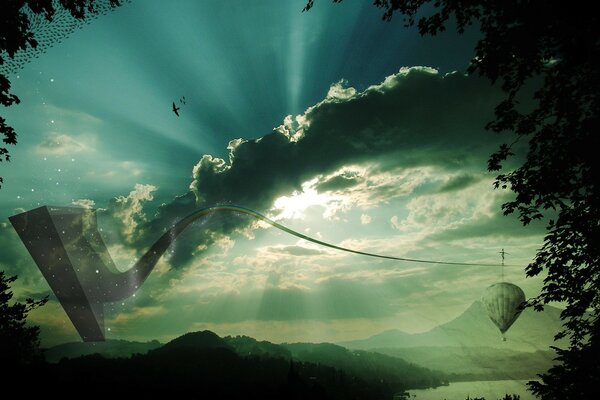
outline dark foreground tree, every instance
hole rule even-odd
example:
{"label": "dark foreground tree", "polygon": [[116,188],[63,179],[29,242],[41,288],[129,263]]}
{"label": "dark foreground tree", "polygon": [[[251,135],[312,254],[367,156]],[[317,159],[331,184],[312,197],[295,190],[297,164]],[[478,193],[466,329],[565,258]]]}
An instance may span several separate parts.
{"label": "dark foreground tree", "polygon": [[[600,372],[600,320],[600,191],[598,185],[600,154],[597,145],[600,111],[600,15],[595,11],[593,2],[544,0],[374,0],[373,4],[383,10],[383,19],[389,21],[397,15],[408,28],[416,23],[421,35],[434,35],[453,25],[460,34],[470,25],[478,26],[482,34],[467,72],[487,77],[492,83],[500,85],[507,97],[495,108],[495,119],[486,126],[492,132],[506,132],[508,139],[488,160],[489,171],[500,171],[508,158],[514,155],[512,148],[517,141],[529,144],[524,163],[514,170],[502,171],[494,183],[497,188],[511,189],[515,194],[515,199],[502,205],[505,214],[516,213],[524,225],[535,219],[550,218],[544,243],[533,261],[526,268],[526,276],[535,276],[545,271],[547,275],[541,293],[528,304],[541,311],[544,304],[557,301],[566,304],[561,316],[564,321],[564,330],[557,334],[557,338],[568,337],[569,347],[558,352],[557,366],[541,376],[542,381],[529,383],[533,392],[545,399],[582,399],[597,398]],[[533,100],[534,107],[524,109],[523,100]],[[314,0],[308,0],[305,10],[312,8]],[[534,92],[532,99],[525,98],[532,87]]]}
{"label": "dark foreground tree", "polygon": [[[103,0],[1,0],[0,5],[0,66],[4,64],[8,58],[14,58],[16,53],[34,49],[39,45],[31,28],[30,16],[42,15],[48,22],[52,22],[57,11],[67,10],[74,19],[82,20],[97,12],[96,4]],[[6,123],[6,119],[0,116],[0,137],[3,143],[0,147],[0,161],[10,161],[10,154],[6,145],[15,145],[17,141],[17,135],[14,129]],[[19,98],[10,92],[11,84],[9,78],[4,73],[0,73],[0,104],[7,107],[20,102]],[[122,0],[108,0],[111,7],[119,6]],[[0,188],[4,180],[0,175]]]}
{"label": "dark foreground tree", "polygon": [[18,278],[15,276],[9,277],[2,271],[0,271],[0,363],[2,370],[9,371],[19,367],[34,363],[43,359],[39,348],[39,327],[27,325],[27,317],[29,312],[43,305],[47,302],[47,298],[40,300],[35,300],[28,297],[24,303],[16,302],[10,305],[13,295],[10,286]]}

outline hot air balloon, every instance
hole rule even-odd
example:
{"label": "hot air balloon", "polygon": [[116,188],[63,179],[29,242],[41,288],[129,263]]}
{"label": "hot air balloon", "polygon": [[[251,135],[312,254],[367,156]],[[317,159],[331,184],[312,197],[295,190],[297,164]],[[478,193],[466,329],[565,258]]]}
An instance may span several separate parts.
{"label": "hot air balloon", "polygon": [[502,334],[503,340],[505,341],[504,333],[509,329],[519,316],[522,310],[521,306],[525,301],[525,294],[521,288],[511,283],[503,282],[493,284],[486,289],[482,298],[482,302],[490,318],[498,328]]}

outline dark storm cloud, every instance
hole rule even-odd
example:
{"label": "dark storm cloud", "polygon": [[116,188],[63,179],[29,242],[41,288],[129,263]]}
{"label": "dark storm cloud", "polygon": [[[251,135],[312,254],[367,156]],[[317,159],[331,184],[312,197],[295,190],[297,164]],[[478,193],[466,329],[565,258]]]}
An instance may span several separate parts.
{"label": "dark storm cloud", "polygon": [[243,142],[232,148],[230,163],[206,155],[195,168],[192,186],[202,204],[214,204],[224,202],[235,202],[262,210],[270,208],[275,197],[300,188],[301,183],[318,175],[330,173],[345,165],[372,162],[391,167],[438,166],[453,170],[477,167],[481,170],[485,167],[485,160],[495,147],[492,135],[482,128],[492,116],[493,105],[499,100],[498,93],[482,80],[457,74],[442,76],[430,69],[413,68],[387,78],[382,84],[350,97],[328,99],[309,109],[302,119],[255,140]]}
{"label": "dark storm cloud", "polygon": [[342,190],[354,186],[358,183],[364,179],[361,176],[345,174],[340,174],[318,184],[317,190],[322,191],[331,191]]}
{"label": "dark storm cloud", "polygon": [[[182,267],[196,255],[201,252],[221,237],[253,221],[250,217],[233,213],[225,214],[215,213],[204,217],[189,225],[177,238],[171,247],[169,257],[169,264],[175,268]],[[198,210],[202,205],[198,204],[195,196],[191,191],[184,195],[176,197],[173,202],[161,205],[153,218],[140,227],[144,232],[138,239],[135,245],[147,248],[167,229],[186,216]]]}
{"label": "dark storm cloud", "polygon": [[464,189],[479,181],[481,178],[468,174],[461,174],[455,177],[454,177],[447,182],[440,188],[438,192],[441,193],[457,191]]}
{"label": "dark storm cloud", "polygon": [[[303,182],[320,176],[319,190],[341,190],[364,182],[361,177],[348,172],[332,177],[334,172],[345,166],[375,162],[377,171],[388,171],[421,166],[436,166],[446,170],[464,174],[484,170],[486,157],[495,149],[498,138],[483,129],[501,95],[483,80],[458,74],[442,75],[428,68],[410,68],[389,77],[381,84],[356,93],[337,87],[332,88],[328,97],[297,118],[286,118],[284,124],[269,134],[255,140],[231,142],[229,162],[205,154],[193,170],[192,191],[158,207],[155,215],[143,212],[143,202],[152,200],[152,185],[138,185],[130,194],[113,200],[100,215],[108,226],[114,226],[119,234],[114,238],[140,254],[167,229],[180,219],[203,206],[234,203],[263,212],[268,211],[277,197],[300,189]],[[184,266],[195,256],[221,237],[247,225],[251,220],[244,216],[214,215],[198,222],[187,228],[171,249],[169,263],[175,268]],[[1,255],[10,269],[23,262],[23,251],[10,250]],[[446,184],[446,190],[456,189],[469,183],[468,177]],[[395,188],[383,185],[383,197],[391,195]],[[21,245],[17,241],[11,248]]]}
{"label": "dark storm cloud", "polygon": [[[344,166],[374,163],[378,171],[388,171],[421,166],[435,166],[453,173],[484,170],[487,157],[497,148],[499,138],[484,130],[485,123],[493,117],[493,108],[500,98],[500,93],[483,80],[455,73],[442,76],[430,68],[416,67],[405,69],[363,92],[348,95],[349,91],[334,85],[327,98],[309,109],[302,116],[285,119],[284,124],[268,134],[255,140],[234,140],[229,145],[229,161],[206,154],[193,169],[193,181],[190,187],[196,198],[189,193],[159,208],[155,219],[142,226],[145,233],[141,241],[146,245],[162,231],[176,221],[199,207],[220,204],[236,204],[267,213],[277,197],[301,189],[302,183],[313,178],[330,175]],[[173,267],[182,267],[202,248],[206,248],[220,237],[248,224],[249,219],[214,216],[211,222],[186,229],[170,262]],[[361,183],[363,178],[347,173],[323,179],[317,186],[320,190],[340,190]],[[456,189],[469,183],[468,177],[449,183],[446,190]],[[383,186],[378,189],[394,192],[394,188]],[[339,92],[346,95],[336,97]]]}

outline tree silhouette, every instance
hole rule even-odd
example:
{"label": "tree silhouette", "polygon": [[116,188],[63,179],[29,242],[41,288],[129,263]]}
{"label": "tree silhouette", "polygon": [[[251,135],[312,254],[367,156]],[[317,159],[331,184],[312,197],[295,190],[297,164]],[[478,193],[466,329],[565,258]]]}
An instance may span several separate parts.
{"label": "tree silhouette", "polygon": [[[495,119],[486,126],[492,132],[508,132],[511,136],[488,160],[489,171],[501,171],[505,161],[513,156],[514,146],[518,141],[529,143],[524,163],[514,170],[500,173],[495,180],[495,188],[512,189],[516,198],[502,205],[505,214],[517,214],[524,226],[533,220],[550,217],[543,245],[526,269],[527,276],[537,276],[543,271],[547,273],[541,293],[528,304],[539,311],[546,304],[557,300],[567,305],[561,315],[565,327],[556,337],[569,337],[569,347],[559,351],[558,366],[541,376],[542,382],[529,384],[533,392],[545,399],[594,398],[600,373],[600,360],[597,356],[600,326],[600,191],[598,184],[600,158],[595,142],[600,120],[600,18],[591,3],[531,0],[482,1],[448,0],[374,0],[374,5],[383,10],[383,20],[390,21],[396,15],[401,16],[406,27],[417,25],[421,35],[434,35],[444,30],[452,22],[460,34],[470,25],[479,26],[482,36],[476,45],[467,73],[481,75],[500,85],[507,97],[495,108]],[[534,107],[527,109],[522,105],[525,99],[533,101]],[[309,10],[314,4],[314,0],[308,0],[304,10]],[[532,100],[525,93],[533,88]]]}
{"label": "tree silhouette", "polygon": [[[57,10],[65,9],[75,18],[81,20],[96,12],[95,5],[99,0],[3,0],[0,5],[0,66],[4,64],[7,58],[14,58],[16,53],[37,47],[38,43],[32,30],[29,15],[43,15],[46,20],[51,22]],[[0,116],[0,134],[3,144],[0,148],[0,162],[10,161],[9,149],[4,145],[15,145],[17,141],[17,135],[14,129],[6,123],[6,119]],[[4,73],[0,73],[0,104],[6,107],[20,103],[19,98],[10,92],[11,84],[9,79]],[[120,5],[121,0],[109,0],[111,6],[115,7]],[[4,180],[0,175],[0,188]]]}
{"label": "tree silhouette", "polygon": [[9,277],[2,271],[0,271],[0,358],[2,361],[2,366],[4,370],[18,368],[42,360],[42,356],[39,347],[39,326],[28,326],[26,320],[29,312],[43,305],[47,302],[47,298],[40,300],[35,300],[28,297],[24,303],[15,302],[13,305],[9,304],[13,296],[10,286],[18,278],[15,276]]}

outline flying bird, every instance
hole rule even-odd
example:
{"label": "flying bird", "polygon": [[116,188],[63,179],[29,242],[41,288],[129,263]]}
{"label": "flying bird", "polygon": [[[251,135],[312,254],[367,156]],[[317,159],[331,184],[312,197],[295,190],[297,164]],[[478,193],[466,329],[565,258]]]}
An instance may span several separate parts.
{"label": "flying bird", "polygon": [[179,115],[178,111],[180,108],[181,107],[176,107],[175,103],[173,101],[172,108],[173,112],[179,117]]}
{"label": "flying bird", "polygon": [[181,103],[185,105],[186,103],[186,101],[185,96],[182,96],[180,100]]}

